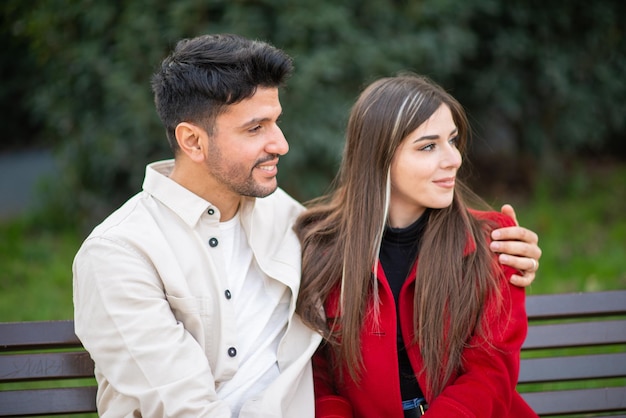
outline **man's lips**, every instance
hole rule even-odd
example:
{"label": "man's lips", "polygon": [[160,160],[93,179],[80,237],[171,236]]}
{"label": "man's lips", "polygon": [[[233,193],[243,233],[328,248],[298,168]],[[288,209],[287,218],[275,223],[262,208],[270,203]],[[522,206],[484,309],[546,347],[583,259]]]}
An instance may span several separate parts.
{"label": "man's lips", "polygon": [[255,167],[256,168],[267,173],[272,174],[276,172],[277,171],[278,159],[276,158],[270,160],[258,163]]}

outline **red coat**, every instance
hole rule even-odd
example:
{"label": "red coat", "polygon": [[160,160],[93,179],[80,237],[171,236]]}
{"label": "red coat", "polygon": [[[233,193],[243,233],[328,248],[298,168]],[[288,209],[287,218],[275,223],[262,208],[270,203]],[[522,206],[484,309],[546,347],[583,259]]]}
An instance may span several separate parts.
{"label": "red coat", "polygon": [[[515,390],[518,377],[520,351],[527,332],[527,319],[525,311],[525,289],[510,285],[509,279],[515,270],[504,265],[505,276],[501,278],[500,289],[505,301],[499,315],[486,306],[482,325],[489,329],[491,345],[483,343],[479,337],[474,337],[463,353],[466,367],[465,373],[452,378],[438,397],[433,400],[421,373],[417,379],[430,405],[425,417],[443,417],[448,418],[463,417],[524,418],[537,416]],[[367,316],[361,336],[362,353],[364,366],[359,387],[344,371],[345,383],[340,387],[327,366],[326,352],[322,346],[314,356],[314,368],[316,407],[316,417],[335,418],[343,417],[402,418],[401,395],[398,374],[398,360],[396,342],[397,318],[394,298],[383,270],[379,265],[378,275],[380,299],[380,320],[376,327],[371,315]],[[414,268],[402,288],[399,298],[402,332],[405,342],[412,341],[413,296],[416,272]],[[476,217],[491,219],[501,226],[512,226],[514,221],[496,212],[473,212]],[[408,355],[414,370],[422,370],[423,362],[418,345],[407,345]],[[339,292],[337,288],[326,302],[325,307],[328,318],[337,317]],[[468,251],[474,251],[473,245],[468,245]]]}

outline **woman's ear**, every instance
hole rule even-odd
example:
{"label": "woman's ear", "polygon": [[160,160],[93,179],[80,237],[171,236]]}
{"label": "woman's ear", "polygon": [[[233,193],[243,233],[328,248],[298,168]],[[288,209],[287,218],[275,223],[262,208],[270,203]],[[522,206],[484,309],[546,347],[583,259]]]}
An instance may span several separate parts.
{"label": "woman's ear", "polygon": [[186,122],[181,122],[176,126],[175,133],[176,139],[180,149],[182,152],[195,162],[201,162],[205,159],[204,149],[208,136],[205,130],[194,124]]}

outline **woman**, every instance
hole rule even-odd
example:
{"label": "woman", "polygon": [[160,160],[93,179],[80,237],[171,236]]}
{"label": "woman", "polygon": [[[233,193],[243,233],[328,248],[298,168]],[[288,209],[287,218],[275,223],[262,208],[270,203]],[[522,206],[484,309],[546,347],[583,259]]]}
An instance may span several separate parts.
{"label": "woman", "polygon": [[508,283],[514,269],[498,263],[496,256],[488,250],[490,230],[515,224],[512,219],[496,212],[481,212],[468,209],[467,200],[474,197],[457,178],[470,129],[462,106],[440,87],[423,77],[410,74],[376,81],[361,94],[351,112],[342,164],[334,193],[315,202],[296,222],[296,230],[303,245],[303,274],[297,309],[307,324],[322,333],[326,340],[314,357],[317,417],[406,417],[424,415],[431,417],[537,417],[515,390],[519,368],[519,353],[527,331],[523,289]]}

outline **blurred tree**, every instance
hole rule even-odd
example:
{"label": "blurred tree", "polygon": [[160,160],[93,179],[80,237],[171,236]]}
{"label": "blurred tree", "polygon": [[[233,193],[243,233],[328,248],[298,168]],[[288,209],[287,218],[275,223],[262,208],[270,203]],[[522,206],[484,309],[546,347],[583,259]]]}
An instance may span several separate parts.
{"label": "blurred tree", "polygon": [[33,92],[35,85],[36,69],[35,58],[29,47],[28,39],[18,37],[14,35],[22,30],[18,23],[14,22],[14,18],[23,14],[29,7],[28,2],[0,2],[0,42],[3,46],[0,56],[0,101],[0,112],[3,130],[0,145],[0,151],[4,150],[37,146],[42,145],[41,131],[42,127],[41,121],[36,119],[34,114],[28,107],[28,101],[23,99]]}
{"label": "blurred tree", "polygon": [[539,160],[539,170],[555,177],[559,175],[567,158],[581,151],[607,152],[615,136],[620,136],[622,142],[626,130],[625,101],[626,95],[626,42],[622,20],[626,13],[626,3],[621,1],[590,2],[581,0],[562,2],[516,0],[495,2],[492,7],[482,9],[471,18],[471,31],[477,38],[478,49],[466,62],[466,70],[459,74],[455,81],[465,104],[478,110],[478,119],[489,121],[497,120],[515,143],[514,150]]}
{"label": "blurred tree", "polygon": [[[12,5],[12,43],[27,42],[37,67],[36,84],[23,98],[35,116],[40,118],[57,145],[65,168],[50,190],[50,199],[61,221],[82,222],[87,229],[140,188],[145,162],[171,155],[153,107],[149,79],[160,62],[179,38],[214,32],[231,32],[271,42],[294,56],[296,72],[281,97],[284,110],[283,129],[292,146],[289,156],[281,161],[281,185],[301,201],[322,193],[334,176],[342,147],[344,126],[350,106],[361,88],[373,79],[407,69],[428,75],[448,88],[467,108],[492,145],[507,140],[512,144],[507,152],[518,152],[551,160],[556,151],[565,155],[593,146],[599,148],[609,143],[610,134],[624,136],[626,50],[619,20],[624,14],[621,0],[553,2],[488,0],[418,0],[298,0],[176,0],[113,1],[77,0],[32,0],[26,8],[20,0],[5,0],[5,5]],[[486,129],[497,121],[497,129]]]}

